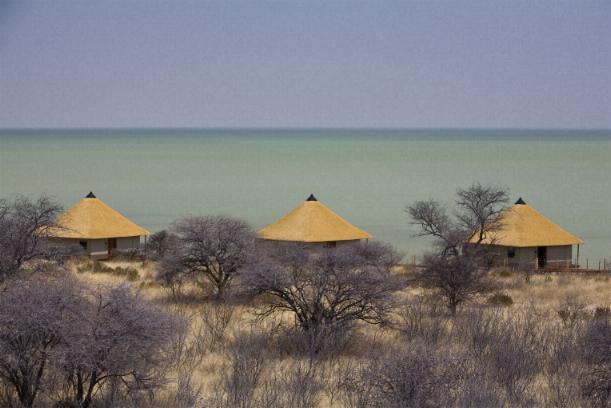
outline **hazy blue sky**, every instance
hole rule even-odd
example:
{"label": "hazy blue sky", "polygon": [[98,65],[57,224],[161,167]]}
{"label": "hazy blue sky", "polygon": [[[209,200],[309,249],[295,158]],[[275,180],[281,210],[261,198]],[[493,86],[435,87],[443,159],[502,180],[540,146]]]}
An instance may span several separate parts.
{"label": "hazy blue sky", "polygon": [[352,127],[566,127],[611,128],[611,0],[588,1],[381,1],[179,1],[0,0],[0,127],[53,127],[160,126],[215,127],[219,126],[304,127],[348,126]]}

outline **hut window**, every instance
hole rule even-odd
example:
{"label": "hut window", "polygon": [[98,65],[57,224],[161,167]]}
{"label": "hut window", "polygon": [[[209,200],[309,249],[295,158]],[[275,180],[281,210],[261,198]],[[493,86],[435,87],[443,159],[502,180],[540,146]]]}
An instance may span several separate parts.
{"label": "hut window", "polygon": [[337,245],[338,244],[334,241],[329,241],[331,242],[326,242],[324,245],[325,248],[335,248]]}
{"label": "hut window", "polygon": [[507,257],[510,258],[514,258],[516,253],[515,250],[515,248],[509,248],[507,251]]}
{"label": "hut window", "polygon": [[84,249],[87,249],[87,241],[79,241],[79,245]]}

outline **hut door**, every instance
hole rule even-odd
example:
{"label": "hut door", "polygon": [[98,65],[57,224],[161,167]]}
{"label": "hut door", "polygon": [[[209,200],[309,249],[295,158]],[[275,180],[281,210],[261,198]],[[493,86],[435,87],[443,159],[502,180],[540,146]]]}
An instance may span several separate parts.
{"label": "hut door", "polygon": [[538,268],[543,268],[546,266],[547,260],[547,247],[539,247],[538,246],[537,251]]}
{"label": "hut door", "polygon": [[108,246],[108,254],[111,255],[113,251],[117,248],[117,243],[116,238],[110,238],[109,240],[108,238],[108,243],[107,248]]}

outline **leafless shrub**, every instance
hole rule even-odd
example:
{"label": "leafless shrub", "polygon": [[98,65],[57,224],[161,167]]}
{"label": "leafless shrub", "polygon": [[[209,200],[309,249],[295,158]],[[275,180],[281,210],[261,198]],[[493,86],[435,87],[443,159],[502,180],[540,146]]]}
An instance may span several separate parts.
{"label": "leafless shrub", "polygon": [[297,358],[283,355],[286,350],[278,350],[277,332],[261,331],[259,327],[253,327],[249,330],[234,333],[235,341],[225,350],[226,356],[226,363],[222,370],[223,374],[213,388],[213,392],[205,399],[207,406],[216,407],[243,407],[260,408],[273,406],[300,407],[316,407],[322,387],[320,380],[320,365],[317,360],[306,358]]}
{"label": "leafless shrub", "polygon": [[486,310],[473,311],[461,318],[457,325],[457,333],[462,340],[469,348],[468,359],[478,361],[479,365],[485,369],[487,378],[493,380],[504,390],[506,397],[512,405],[531,404],[533,379],[540,373],[543,367],[545,344],[542,334],[544,330],[542,326],[542,319],[531,310],[520,313],[515,313],[509,317],[499,310]]}
{"label": "leafless shrub", "polygon": [[492,342],[488,352],[485,358],[489,361],[492,372],[492,376],[505,390],[509,400],[513,404],[530,405],[532,386],[535,376],[539,373],[541,360],[538,355],[537,343],[533,341],[533,333],[529,333],[526,328],[514,328],[506,329],[496,341]]}
{"label": "leafless shrub", "polygon": [[182,219],[175,224],[173,231],[177,236],[176,247],[161,263],[159,273],[163,281],[169,284],[175,280],[182,280],[186,277],[203,287],[210,285],[214,286],[216,298],[223,298],[224,294],[237,274],[251,259],[254,249],[255,233],[248,224],[240,220],[223,216],[206,216],[204,217],[187,217]]}
{"label": "leafless shrub", "polygon": [[487,304],[493,306],[501,306],[508,307],[514,304],[512,297],[505,293],[501,293],[497,292],[498,293],[495,293],[487,299]]}
{"label": "leafless shrub", "polygon": [[412,224],[417,225],[421,231],[416,236],[429,236],[434,238],[435,247],[443,254],[458,254],[462,245],[469,237],[468,232],[460,230],[458,226],[453,223],[449,217],[445,208],[438,202],[434,200],[417,201],[412,205],[407,207],[406,211],[409,215]]}
{"label": "leafless shrub", "polygon": [[[148,407],[153,408],[160,407],[159,402],[154,393],[149,390],[134,389],[129,393],[125,393],[123,385],[119,379],[114,378],[109,380],[105,387],[101,391],[91,405],[96,408],[133,408]],[[75,408],[79,406],[69,401],[62,401],[53,405],[53,408]]]}
{"label": "leafless shrub", "polygon": [[178,372],[192,372],[202,362],[207,350],[205,344],[205,337],[201,325],[197,325],[197,313],[192,313],[183,308],[176,307],[172,309],[173,315],[185,322],[190,322],[190,330],[180,330],[174,337],[168,349],[168,362],[172,369]]}
{"label": "leafless shrub", "polygon": [[298,361],[281,362],[269,367],[268,368],[257,390],[257,395],[251,406],[259,408],[270,407],[284,407],[311,408],[319,406],[320,392],[322,387],[317,370],[311,362]]}
{"label": "leafless shrub", "polygon": [[461,386],[458,397],[455,403],[456,407],[463,407],[502,408],[508,405],[503,396],[502,390],[498,390],[498,385],[488,378],[481,374],[481,369],[478,365],[476,372],[470,372]]}
{"label": "leafless shrub", "polygon": [[193,376],[197,368],[202,362],[208,351],[207,346],[208,337],[199,321],[199,311],[194,313],[183,307],[172,305],[172,314],[181,321],[190,323],[192,330],[179,330],[173,338],[168,349],[167,358],[168,370],[173,373],[173,380],[168,394],[160,402],[159,406],[164,407],[169,406],[181,408],[189,408],[201,405],[202,393],[202,386],[194,381]]}
{"label": "leafless shrub", "polygon": [[320,253],[312,253],[298,246],[285,246],[276,248],[264,254],[259,262],[247,268],[242,275],[244,285],[254,294],[269,294],[267,308],[260,314],[267,316],[280,312],[288,311],[294,314],[298,326],[307,331],[319,327],[342,326],[358,320],[374,324],[379,324],[385,321],[391,308],[391,294],[395,287],[389,270],[398,258],[390,246],[376,243],[368,243],[343,246],[333,250]]}
{"label": "leafless shrub", "polygon": [[148,237],[147,244],[147,248],[146,248],[148,257],[155,260],[162,259],[167,253],[171,251],[176,247],[177,243],[178,237],[174,234],[165,230],[162,230],[155,233]]}
{"label": "leafless shrub", "polygon": [[205,324],[202,323],[203,317],[205,310],[197,309],[193,311],[180,305],[172,305],[171,309],[174,316],[185,322],[189,322],[189,330],[179,331],[174,338],[169,351],[168,360],[173,370],[180,373],[179,378],[186,373],[191,373],[201,364],[208,352],[215,350],[220,339],[211,340],[211,334]]}
{"label": "leafless shrub", "polygon": [[305,331],[298,327],[290,327],[286,328],[280,327],[275,336],[275,345],[278,352],[284,355],[296,358],[306,359],[307,361],[320,360],[330,361],[339,358],[350,346],[350,340],[354,333],[351,326],[343,325],[341,326],[329,325],[327,326],[319,326]]}
{"label": "leafless shrub", "polygon": [[12,201],[0,200],[0,283],[7,278],[13,276],[27,264],[31,267],[46,267],[45,262],[62,262],[67,258],[82,252],[73,246],[69,246],[50,241],[47,238],[52,229],[58,228],[55,221],[61,207],[47,196],[42,196],[34,201],[24,197],[18,197]]}
{"label": "leafless shrub", "polygon": [[329,406],[336,406],[341,401],[344,390],[346,379],[351,377],[357,368],[357,365],[352,358],[339,358],[329,364],[321,365],[320,371],[321,369],[320,378],[323,378],[322,386],[328,400]]}
{"label": "leafless shrub", "polygon": [[579,341],[581,356],[587,366],[585,375],[581,382],[582,396],[594,406],[607,407],[611,404],[611,322],[607,319],[596,319],[589,322],[583,336]]}
{"label": "leafless shrub", "polygon": [[177,378],[175,386],[170,396],[162,400],[160,405],[161,407],[186,408],[191,408],[199,406],[203,406],[202,395],[202,389],[201,385],[195,383],[193,379],[193,373],[190,371],[179,371],[177,374]]}
{"label": "leafless shrub", "polygon": [[479,266],[477,258],[466,254],[456,256],[452,255],[434,254],[426,256],[423,263],[424,267],[416,276],[416,281],[423,286],[429,288],[434,289],[445,301],[451,313],[456,314],[457,306],[470,300],[476,296],[490,291],[495,289],[494,282],[490,279],[488,270]]}
{"label": "leafless shrub", "polygon": [[418,338],[429,344],[435,344],[446,336],[446,332],[447,320],[442,305],[433,298],[429,298],[420,296],[407,302],[403,305],[398,314],[398,321],[395,327],[409,339],[413,340]]}
{"label": "leafless shrub", "polygon": [[545,338],[545,347],[547,351],[547,357],[544,363],[544,376],[549,392],[546,398],[546,404],[557,407],[566,408],[585,405],[580,396],[581,392],[578,379],[583,377],[584,370],[577,342],[581,335],[584,322],[580,321],[579,324],[568,326],[559,322],[555,322],[549,326],[544,334]]}
{"label": "leafless shrub", "polygon": [[575,297],[568,297],[561,303],[557,312],[559,317],[565,325],[569,326],[573,326],[585,317],[585,305],[577,300]]}
{"label": "leafless shrub", "polygon": [[216,408],[231,407],[247,408],[256,406],[256,389],[260,382],[265,367],[268,362],[268,357],[266,352],[268,339],[263,334],[252,332],[240,332],[235,334],[235,341],[227,351],[226,358],[226,364],[223,370],[223,376],[218,382],[212,395],[207,400],[208,405]]}
{"label": "leafless shrub", "polygon": [[277,373],[283,380],[281,384],[283,388],[282,398],[280,400],[280,406],[300,408],[310,408],[316,406],[318,399],[318,394],[321,388],[321,384],[317,379],[316,370],[311,362],[298,362],[293,363],[284,373]]}
{"label": "leafless shrub", "polygon": [[181,323],[137,296],[132,295],[127,285],[120,287],[98,287],[85,293],[87,304],[81,309],[82,321],[74,327],[59,360],[56,364],[56,369],[64,374],[70,399],[80,407],[86,408],[91,405],[93,396],[98,392],[112,379],[119,380],[127,392],[152,390],[164,383],[163,373],[158,371],[163,365],[165,350],[175,334],[183,329]]}
{"label": "leafless shrub", "polygon": [[149,303],[131,294],[127,287],[102,287],[91,289],[65,278],[57,281],[38,281],[15,284],[0,297],[0,381],[11,386],[23,406],[33,406],[37,397],[44,392],[45,398],[54,399],[61,405],[87,408],[92,405],[94,395],[104,393],[108,385],[119,385],[124,395],[148,394],[163,383],[162,360],[165,354],[164,347],[181,328],[180,324],[167,314],[156,309]]}
{"label": "leafless shrub", "polygon": [[474,356],[481,356],[496,338],[502,323],[502,312],[498,310],[492,310],[472,309],[467,313],[459,317],[454,326],[455,335],[468,349]]}
{"label": "leafless shrub", "polygon": [[206,347],[209,351],[213,351],[225,344],[227,330],[234,314],[235,307],[228,303],[215,302],[204,305],[199,314],[201,318],[201,329],[206,335],[201,337],[206,339],[204,341]]}
{"label": "leafless shrub", "polygon": [[160,259],[155,270],[154,279],[156,283],[169,290],[174,301],[178,301],[183,295],[182,289],[184,285],[188,280],[188,273],[182,263],[182,259],[177,249],[165,251],[164,257]]}
{"label": "leafless shrub", "polygon": [[416,276],[416,281],[427,287],[436,289],[438,294],[445,298],[450,309],[454,314],[458,305],[478,294],[487,292],[492,289],[487,269],[493,264],[493,253],[490,249],[490,245],[483,245],[493,239],[495,232],[502,228],[500,217],[508,200],[508,194],[506,189],[476,183],[465,189],[459,189],[457,193],[456,208],[454,219],[448,215],[446,208],[434,200],[418,201],[406,209],[412,224],[420,228],[419,236],[429,236],[434,238],[435,251],[425,258],[423,271]]}
{"label": "leafless shrub", "polygon": [[50,364],[61,355],[62,350],[70,340],[71,329],[80,323],[80,310],[84,303],[78,295],[81,288],[71,281],[61,281],[57,282],[24,282],[16,283],[0,296],[0,380],[6,387],[7,397],[14,393],[21,404],[26,407],[31,407],[45,385],[46,375]]}
{"label": "leafless shrub", "polygon": [[504,210],[509,199],[507,189],[494,186],[489,186],[476,183],[465,189],[458,189],[456,203],[457,207],[454,219],[449,216],[445,207],[435,200],[417,201],[412,205],[406,208],[412,223],[420,228],[419,236],[429,236],[434,238],[437,252],[443,255],[459,255],[464,249],[464,243],[473,238],[474,247],[470,250],[485,251],[485,246],[478,245],[492,237],[494,232],[499,230],[502,226],[499,217]]}
{"label": "leafless shrub", "polygon": [[460,383],[455,361],[447,357],[437,356],[435,352],[418,343],[413,343],[399,350],[394,350],[380,357],[375,357],[356,371],[352,377],[346,379],[343,402],[349,407],[421,407],[448,406],[455,396],[457,387]]}
{"label": "leafless shrub", "polygon": [[185,373],[180,376],[177,386],[176,395],[172,405],[177,408],[191,408],[201,402],[201,386],[193,383],[192,373]]}

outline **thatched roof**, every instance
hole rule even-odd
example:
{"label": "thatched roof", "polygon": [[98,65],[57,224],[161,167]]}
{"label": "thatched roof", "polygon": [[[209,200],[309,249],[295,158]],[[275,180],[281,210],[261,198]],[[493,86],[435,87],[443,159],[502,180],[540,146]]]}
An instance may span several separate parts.
{"label": "thatched roof", "polygon": [[274,223],[269,225],[258,232],[259,238],[271,240],[314,243],[319,242],[346,241],[351,240],[370,239],[371,235],[365,231],[354,226],[331,210],[311,195],[307,200]]}
{"label": "thatched roof", "polygon": [[83,239],[102,239],[111,238],[132,237],[146,235],[150,235],[149,231],[137,225],[96,197],[93,193],[89,193],[86,197],[82,199],[75,205],[60,216],[57,221],[59,227],[52,230],[49,235],[58,238]]}
{"label": "thatched roof", "polygon": [[500,220],[502,225],[501,229],[485,239],[483,243],[505,246],[518,247],[557,246],[583,244],[582,240],[563,229],[527,204],[520,198],[516,203],[502,214]]}

